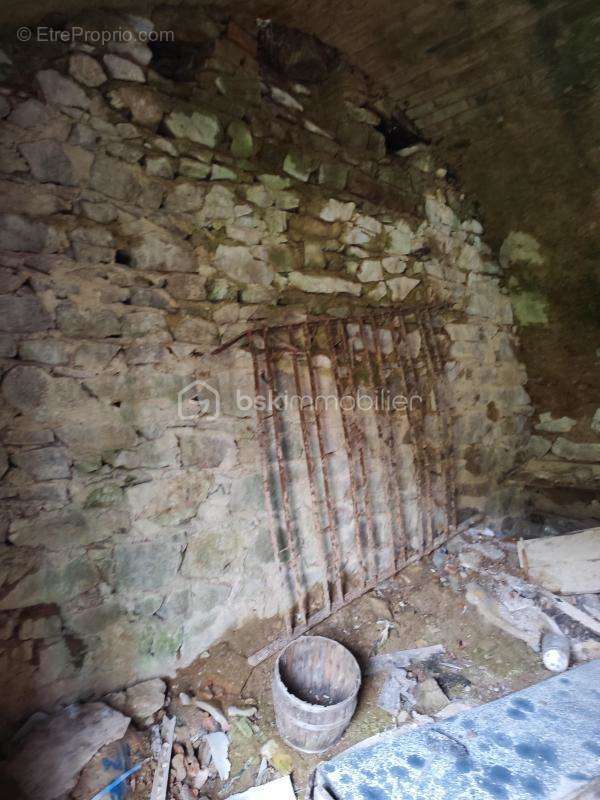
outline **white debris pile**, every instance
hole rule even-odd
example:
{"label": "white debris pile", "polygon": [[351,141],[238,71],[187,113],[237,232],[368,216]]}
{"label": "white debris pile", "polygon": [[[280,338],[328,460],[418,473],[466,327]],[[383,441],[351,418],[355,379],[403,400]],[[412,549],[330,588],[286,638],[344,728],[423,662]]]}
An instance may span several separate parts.
{"label": "white debris pile", "polygon": [[524,642],[541,657],[547,669],[556,672],[565,670],[572,660],[582,661],[600,657],[600,528],[540,539],[512,542],[504,535],[486,527],[468,529],[465,534],[455,537],[433,554],[432,563],[442,582],[455,591],[464,591],[467,603],[474,607],[485,622]]}

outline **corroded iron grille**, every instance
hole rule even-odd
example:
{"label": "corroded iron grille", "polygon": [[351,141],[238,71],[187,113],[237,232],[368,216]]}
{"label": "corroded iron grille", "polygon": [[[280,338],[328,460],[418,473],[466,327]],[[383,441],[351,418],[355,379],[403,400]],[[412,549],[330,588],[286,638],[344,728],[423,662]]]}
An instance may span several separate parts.
{"label": "corroded iron grille", "polygon": [[252,354],[266,511],[270,526],[270,536],[282,590],[288,594],[290,609],[283,634],[249,659],[255,664],[327,617],[331,613],[437,547],[456,530],[455,471],[449,396],[441,350],[430,309],[412,310],[387,310],[344,319],[324,318],[249,332],[245,341]]}

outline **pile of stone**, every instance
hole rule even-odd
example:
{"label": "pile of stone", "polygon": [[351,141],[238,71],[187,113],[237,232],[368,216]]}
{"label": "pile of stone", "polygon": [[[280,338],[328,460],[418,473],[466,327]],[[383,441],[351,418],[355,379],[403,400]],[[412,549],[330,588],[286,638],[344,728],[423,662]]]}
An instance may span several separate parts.
{"label": "pile of stone", "polygon": [[488,528],[471,528],[462,536],[455,537],[432,555],[432,562],[442,582],[456,591],[464,591],[467,602],[475,608],[485,622],[522,641],[536,653],[540,653],[544,666],[551,671],[563,671],[574,661],[583,661],[600,657],[600,574],[597,565],[600,542],[600,529],[594,529],[564,536],[514,542]]}

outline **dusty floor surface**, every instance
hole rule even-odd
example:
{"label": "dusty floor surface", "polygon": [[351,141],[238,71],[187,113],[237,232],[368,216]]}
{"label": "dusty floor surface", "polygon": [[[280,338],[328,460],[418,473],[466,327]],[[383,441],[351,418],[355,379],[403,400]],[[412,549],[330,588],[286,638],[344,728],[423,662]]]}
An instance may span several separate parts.
{"label": "dusty floor surface", "polygon": [[[436,679],[450,700],[462,700],[477,706],[550,676],[537,655],[523,643],[483,621],[476,610],[465,602],[464,584],[475,575],[452,564],[438,565],[437,572],[431,559],[422,564],[409,567],[399,575],[336,613],[311,631],[339,641],[351,650],[363,668],[370,655],[441,643],[445,649],[444,655],[418,669]],[[395,727],[395,719],[377,706],[377,695],[385,676],[364,677],[357,710],[346,733],[339,744],[322,756],[304,755],[285,746],[278,737],[271,694],[271,679],[275,656],[252,669],[246,658],[276,635],[278,629],[272,621],[243,628],[177,675],[170,685],[172,699],[184,692],[215,701],[224,706],[250,704],[257,707],[258,713],[250,722],[231,719],[230,746],[231,773],[227,782],[209,781],[199,792],[200,797],[222,798],[244,790],[255,784],[263,744],[270,739],[276,739],[290,759],[292,780],[299,797],[303,795],[309,774],[318,762],[374,734]],[[516,575],[519,571],[513,546],[506,542],[504,563],[487,565],[488,569],[505,569]],[[152,777],[151,763],[137,780],[134,792],[137,799],[147,796]],[[381,644],[382,630],[389,628],[388,639]],[[268,780],[280,774],[270,768]]]}

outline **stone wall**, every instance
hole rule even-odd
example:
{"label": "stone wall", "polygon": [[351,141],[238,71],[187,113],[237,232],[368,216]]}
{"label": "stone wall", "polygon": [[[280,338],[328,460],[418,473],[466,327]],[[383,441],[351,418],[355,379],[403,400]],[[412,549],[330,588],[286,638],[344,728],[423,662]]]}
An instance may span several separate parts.
{"label": "stone wall", "polygon": [[[339,49],[349,61],[364,68],[382,91],[369,103],[413,124],[457,177],[486,229],[487,240],[497,254],[505,250],[503,280],[512,298],[521,346],[519,356],[528,371],[527,389],[537,413],[576,419],[571,435],[576,443],[600,444],[592,422],[600,403],[600,235],[598,223],[600,164],[600,88],[599,7],[594,0],[465,0],[442,4],[436,0],[321,0],[304,1],[238,0],[235,7],[311,32]],[[546,462],[543,475],[526,477],[535,486],[534,521],[556,525],[559,517],[598,522],[597,485],[588,467],[571,471],[557,465],[549,482]]]}
{"label": "stone wall", "polygon": [[[235,389],[253,393],[250,357],[237,347],[215,356],[212,349],[250,328],[322,314],[343,317],[360,308],[430,301],[449,303],[436,322],[452,389],[460,516],[480,510],[496,518],[515,512],[519,491],[498,486],[527,445],[530,408],[523,369],[515,359],[512,311],[480,224],[464,213],[463,199],[426,147],[395,156],[387,155],[377,116],[365,106],[372,89],[364,75],[340,62],[311,85],[285,80],[257,61],[255,34],[220,16],[198,14],[185,22],[196,38],[183,63],[141,43],[104,49],[58,44],[35,50],[7,45],[1,94],[0,217],[2,391],[2,543],[0,547],[0,679],[7,723],[36,708],[109,690],[186,665],[225,632],[251,618],[267,618],[283,610],[286,598],[264,591],[276,574],[266,527],[254,416],[235,407]],[[219,388],[223,411],[217,423],[180,418],[177,395],[191,382],[205,378]],[[77,24],[148,30],[151,20],[96,15]]]}

